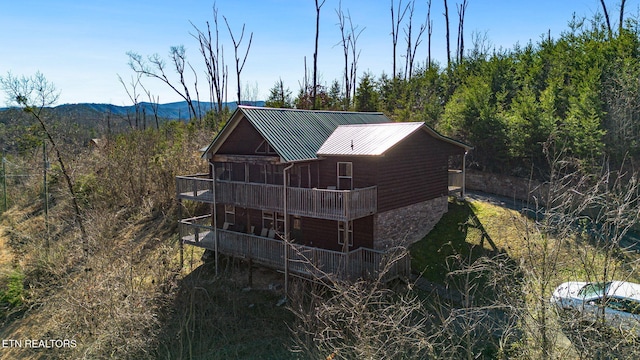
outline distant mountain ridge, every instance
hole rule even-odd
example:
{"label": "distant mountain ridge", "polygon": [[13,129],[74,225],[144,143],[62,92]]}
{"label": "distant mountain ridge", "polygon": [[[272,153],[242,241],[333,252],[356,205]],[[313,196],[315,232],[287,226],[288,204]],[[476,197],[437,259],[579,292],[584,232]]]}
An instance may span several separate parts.
{"label": "distant mountain ridge", "polygon": [[[84,103],[76,104],[64,104],[50,108],[47,117],[47,122],[50,130],[60,133],[67,143],[86,144],[90,139],[97,138],[109,133],[116,133],[133,128],[142,129],[153,128],[168,121],[188,121],[190,113],[186,102],[160,104],[140,103],[138,117],[135,106],[120,106],[109,104]],[[38,133],[40,128],[32,115],[26,113],[16,106],[8,108],[0,108],[0,147],[9,152],[19,152],[31,149],[38,146],[39,137]],[[203,117],[213,106],[209,103],[196,102],[194,105],[200,108]],[[232,112],[237,109],[237,104],[233,102],[223,104]],[[264,106],[265,101],[246,102],[247,105]],[[158,119],[154,115],[154,109],[157,105]]]}
{"label": "distant mountain ridge", "polygon": [[[63,113],[74,113],[79,114],[83,113],[96,115],[101,114],[105,115],[107,114],[119,117],[125,117],[135,114],[135,105],[121,106],[111,104],[87,103],[79,103],[77,104],[63,104],[52,108]],[[190,115],[189,108],[186,101],[161,104],[154,104],[146,102],[142,102],[138,104],[147,117],[154,117],[154,107],[157,106],[158,117],[170,120],[188,120]],[[200,102],[194,101],[194,107],[201,110],[203,115],[211,109],[216,108],[217,104],[206,102]],[[228,108],[232,113],[237,107],[237,102],[225,102],[222,106]],[[254,101],[250,102],[242,102],[245,104],[255,106],[265,106],[265,101]],[[7,110],[11,108],[0,108],[0,111]]]}

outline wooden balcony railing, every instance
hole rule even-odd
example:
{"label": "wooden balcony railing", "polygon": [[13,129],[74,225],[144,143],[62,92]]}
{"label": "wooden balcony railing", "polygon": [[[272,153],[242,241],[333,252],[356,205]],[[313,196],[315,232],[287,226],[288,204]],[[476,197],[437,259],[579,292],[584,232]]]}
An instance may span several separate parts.
{"label": "wooden balcony railing", "polygon": [[[348,221],[374,214],[377,210],[377,186],[351,190],[339,190],[287,187],[287,213],[291,215],[304,216],[342,221]],[[242,207],[284,212],[284,186],[277,185],[216,180],[215,201],[219,203],[230,204]],[[181,176],[176,178],[177,198],[212,203],[214,199],[213,194],[213,179],[203,178],[204,174],[194,176]]]}
{"label": "wooden balcony railing", "polygon": [[[393,279],[410,276],[410,258],[408,254],[395,258],[394,254],[371,249],[361,248],[345,253],[295,244],[290,244],[288,248],[282,240],[225,230],[217,229],[218,238],[217,247],[218,252],[227,255],[242,258],[251,258],[254,262],[262,264],[276,270],[284,270],[285,258],[285,247],[288,252],[288,266],[290,273],[299,276],[318,279],[328,276],[334,276],[340,279],[353,280],[360,278],[377,278],[383,270],[383,281],[387,282]],[[213,227],[209,226],[211,219],[211,215],[181,220],[180,225],[180,233],[182,241],[186,244],[190,244],[212,250],[216,249]]]}
{"label": "wooden balcony railing", "polygon": [[176,176],[176,190],[178,199],[182,199],[191,200],[209,203],[213,203],[213,179],[208,178],[208,174],[195,174],[197,175],[185,176]]}

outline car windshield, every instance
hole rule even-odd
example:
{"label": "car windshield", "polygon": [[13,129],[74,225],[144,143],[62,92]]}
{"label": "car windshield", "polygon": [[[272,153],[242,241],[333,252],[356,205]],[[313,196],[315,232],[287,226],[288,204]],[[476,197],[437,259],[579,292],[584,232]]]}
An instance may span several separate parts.
{"label": "car windshield", "polygon": [[600,296],[606,293],[607,289],[611,284],[611,282],[596,282],[594,283],[590,283],[581,288],[578,293],[579,296],[584,297]]}

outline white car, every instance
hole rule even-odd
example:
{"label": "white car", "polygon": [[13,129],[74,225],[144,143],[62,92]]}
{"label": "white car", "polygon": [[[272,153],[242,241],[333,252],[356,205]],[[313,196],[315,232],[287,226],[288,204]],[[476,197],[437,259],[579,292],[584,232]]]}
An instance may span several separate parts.
{"label": "white car", "polygon": [[612,281],[608,282],[567,282],[562,284],[555,289],[551,298],[551,303],[555,305],[560,309],[577,311],[583,315],[585,319],[594,320],[603,314],[606,323],[617,328],[640,331],[640,284],[622,281]]}

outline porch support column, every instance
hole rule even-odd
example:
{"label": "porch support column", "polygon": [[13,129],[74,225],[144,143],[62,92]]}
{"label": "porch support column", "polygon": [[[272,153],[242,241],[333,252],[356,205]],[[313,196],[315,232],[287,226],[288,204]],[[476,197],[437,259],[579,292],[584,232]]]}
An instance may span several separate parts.
{"label": "porch support column", "polygon": [[350,237],[349,235],[351,230],[350,227],[350,222],[348,217],[343,223],[344,224],[343,229],[344,229],[343,238],[343,252],[345,268],[344,271],[344,279],[349,280],[351,277],[349,271],[349,245]]}
{"label": "porch support column", "polygon": [[290,239],[289,230],[289,224],[287,204],[287,182],[287,172],[295,165],[292,163],[284,168],[283,173],[283,205],[284,227],[284,262],[285,282],[284,286],[285,296],[286,299],[288,296],[289,272],[289,237]]}
{"label": "porch support column", "polygon": [[181,271],[184,265],[184,246],[182,232],[182,227],[183,227],[181,223],[182,219],[182,199],[178,198],[178,208],[179,230],[179,255],[180,267]]}
{"label": "porch support column", "polygon": [[210,159],[210,170],[212,182],[211,184],[212,188],[212,208],[213,224],[214,246],[215,270],[216,277],[218,274],[219,265],[218,263],[219,259],[218,248],[218,242],[217,219],[216,192],[216,184],[215,163]]}

